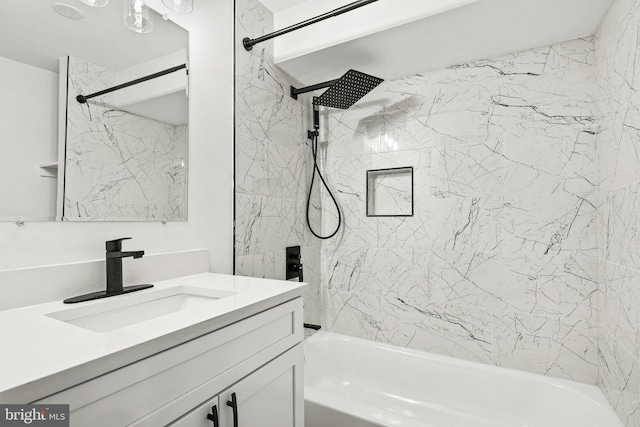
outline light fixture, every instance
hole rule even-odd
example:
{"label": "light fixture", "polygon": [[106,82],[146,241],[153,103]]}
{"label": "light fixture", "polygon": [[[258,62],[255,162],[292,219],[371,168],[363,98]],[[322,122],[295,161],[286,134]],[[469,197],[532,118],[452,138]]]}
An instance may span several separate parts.
{"label": "light fixture", "polygon": [[193,9],[193,0],[163,0],[163,4],[172,11],[185,14],[191,13]]}
{"label": "light fixture", "polygon": [[80,10],[74,7],[67,4],[61,3],[54,3],[53,8],[57,13],[67,18],[72,19],[80,19],[85,15]]}
{"label": "light fixture", "polygon": [[90,6],[95,7],[103,7],[107,5],[109,0],[79,0],[83,3]]}
{"label": "light fixture", "polygon": [[153,29],[153,14],[151,9],[140,0],[123,0],[124,23],[126,27],[138,33],[150,33]]}

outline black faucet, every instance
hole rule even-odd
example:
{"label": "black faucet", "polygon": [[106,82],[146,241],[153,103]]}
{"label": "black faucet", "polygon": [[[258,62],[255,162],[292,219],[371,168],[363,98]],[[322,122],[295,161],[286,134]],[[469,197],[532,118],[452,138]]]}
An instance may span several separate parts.
{"label": "black faucet", "polygon": [[129,237],[106,241],[106,290],[92,293],[71,298],[64,300],[64,303],[76,303],[119,295],[146,289],[153,287],[153,285],[148,284],[123,287],[122,259],[127,257],[140,258],[144,257],[144,251],[136,251],[122,252],[122,241],[132,239]]}
{"label": "black faucet", "polygon": [[122,293],[124,289],[123,286],[122,259],[128,257],[132,257],[135,259],[144,257],[144,251],[122,252],[122,241],[132,239],[128,237],[105,242],[106,244],[106,290],[107,294],[118,294]]}

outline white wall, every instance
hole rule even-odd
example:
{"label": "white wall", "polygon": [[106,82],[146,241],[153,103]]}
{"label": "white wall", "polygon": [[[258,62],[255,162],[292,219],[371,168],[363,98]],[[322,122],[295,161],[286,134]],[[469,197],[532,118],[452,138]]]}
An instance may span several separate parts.
{"label": "white wall", "polygon": [[0,168],[0,219],[16,219],[20,216],[41,220],[55,217],[56,179],[40,177],[39,165],[55,161],[57,156],[57,74],[52,72],[0,57],[0,91],[3,101],[0,105],[0,153],[4,153]]}
{"label": "white wall", "polygon": [[[104,240],[126,236],[135,237],[126,248],[143,249],[149,254],[204,248],[209,248],[211,272],[232,273],[233,160],[233,2],[226,0],[196,1],[194,13],[183,16],[169,14],[170,18],[190,31],[190,120],[189,221],[184,223],[74,223],[27,223],[21,228],[10,222],[0,223],[0,234],[3,244],[0,248],[0,271],[15,268],[101,259],[104,255]],[[160,0],[148,0],[151,6],[163,12],[167,10]]]}

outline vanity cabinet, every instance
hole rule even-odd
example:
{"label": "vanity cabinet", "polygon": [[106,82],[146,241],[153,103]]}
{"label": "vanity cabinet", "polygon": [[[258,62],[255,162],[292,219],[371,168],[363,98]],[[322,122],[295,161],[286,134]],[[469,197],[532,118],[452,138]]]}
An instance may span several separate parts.
{"label": "vanity cabinet", "polygon": [[[302,378],[303,360],[300,344],[294,348],[227,389],[217,396],[198,407],[177,421],[171,424],[171,427],[246,427],[256,426],[265,427],[303,427],[303,413],[296,408],[297,399],[303,400],[301,385],[296,380]],[[217,414],[218,425],[213,420]]]}
{"label": "vanity cabinet", "polygon": [[[214,427],[214,422],[207,417],[216,406],[220,427],[303,427],[303,341],[302,298],[297,298],[142,360],[33,403],[70,404],[71,427],[112,427],[125,426],[148,427],[169,426],[184,427]],[[227,405],[235,396],[238,424],[234,425],[234,408]]]}

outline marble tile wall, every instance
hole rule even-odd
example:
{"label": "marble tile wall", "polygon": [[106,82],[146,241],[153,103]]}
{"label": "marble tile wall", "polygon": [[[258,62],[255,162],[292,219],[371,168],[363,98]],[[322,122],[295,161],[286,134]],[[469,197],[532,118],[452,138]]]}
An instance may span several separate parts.
{"label": "marble tile wall", "polygon": [[[336,332],[476,361],[596,384],[598,379],[597,306],[598,259],[596,220],[597,192],[594,38],[585,38],[386,82],[349,111],[323,109],[323,146],[328,179],[335,190],[345,219],[341,234],[323,244],[321,270],[324,327]],[[372,218],[366,216],[366,170],[414,166],[415,216],[406,218]],[[324,194],[322,220],[326,231],[334,227],[336,215]],[[633,206],[635,198],[612,196],[618,206]]]}
{"label": "marble tile wall", "polygon": [[[305,299],[305,322],[320,323],[320,242],[309,233],[305,222],[308,182],[311,166],[311,151],[306,139],[309,99],[294,100],[289,95],[291,80],[273,65],[273,42],[256,45],[252,51],[247,52],[242,45],[242,38],[261,36],[274,30],[272,13],[256,0],[236,0],[236,104],[235,173],[236,195],[235,274],[285,280],[285,247],[290,246],[301,246],[304,268],[304,280],[310,284]],[[319,193],[317,189],[312,199],[311,219],[320,229]]]}
{"label": "marble tile wall", "polygon": [[116,109],[109,105],[108,95],[80,105],[74,98],[79,94],[88,94],[113,86],[116,80],[115,72],[77,58],[69,57],[69,89],[68,94],[66,160],[64,203],[64,220],[79,221],[122,220],[187,220],[187,126],[164,123]]}
{"label": "marble tile wall", "polygon": [[638,308],[640,299],[640,244],[636,237],[640,228],[638,191],[640,179],[640,160],[638,156],[640,139],[640,47],[638,36],[640,29],[640,3],[636,0],[616,0],[606,16],[596,36],[596,75],[598,90],[598,117],[600,126],[597,139],[598,187],[598,251],[601,272],[599,341],[600,385],[626,427],[640,427],[640,312]]}
{"label": "marble tile wall", "polygon": [[[310,165],[305,133],[309,114],[305,102],[294,102],[287,96],[288,78],[273,65],[271,44],[259,45],[249,54],[240,45],[241,38],[271,31],[271,15],[255,0],[237,1],[236,273],[277,279],[284,277],[284,246],[302,245],[306,277],[312,284],[306,299],[306,321],[320,322],[328,330],[487,363],[592,383],[598,383],[627,426],[640,426],[639,319],[634,303],[640,299],[640,245],[636,244],[638,184],[640,177],[636,149],[639,107],[637,61],[640,4],[632,0],[617,0],[594,38],[584,38],[383,83],[374,97],[347,111],[323,110],[322,165],[339,200],[346,224],[339,236],[321,245],[309,233],[303,220]],[[414,166],[415,217],[405,218],[366,218],[365,174],[368,169]],[[312,219],[327,231],[334,227],[336,216],[325,196],[312,195]]]}

